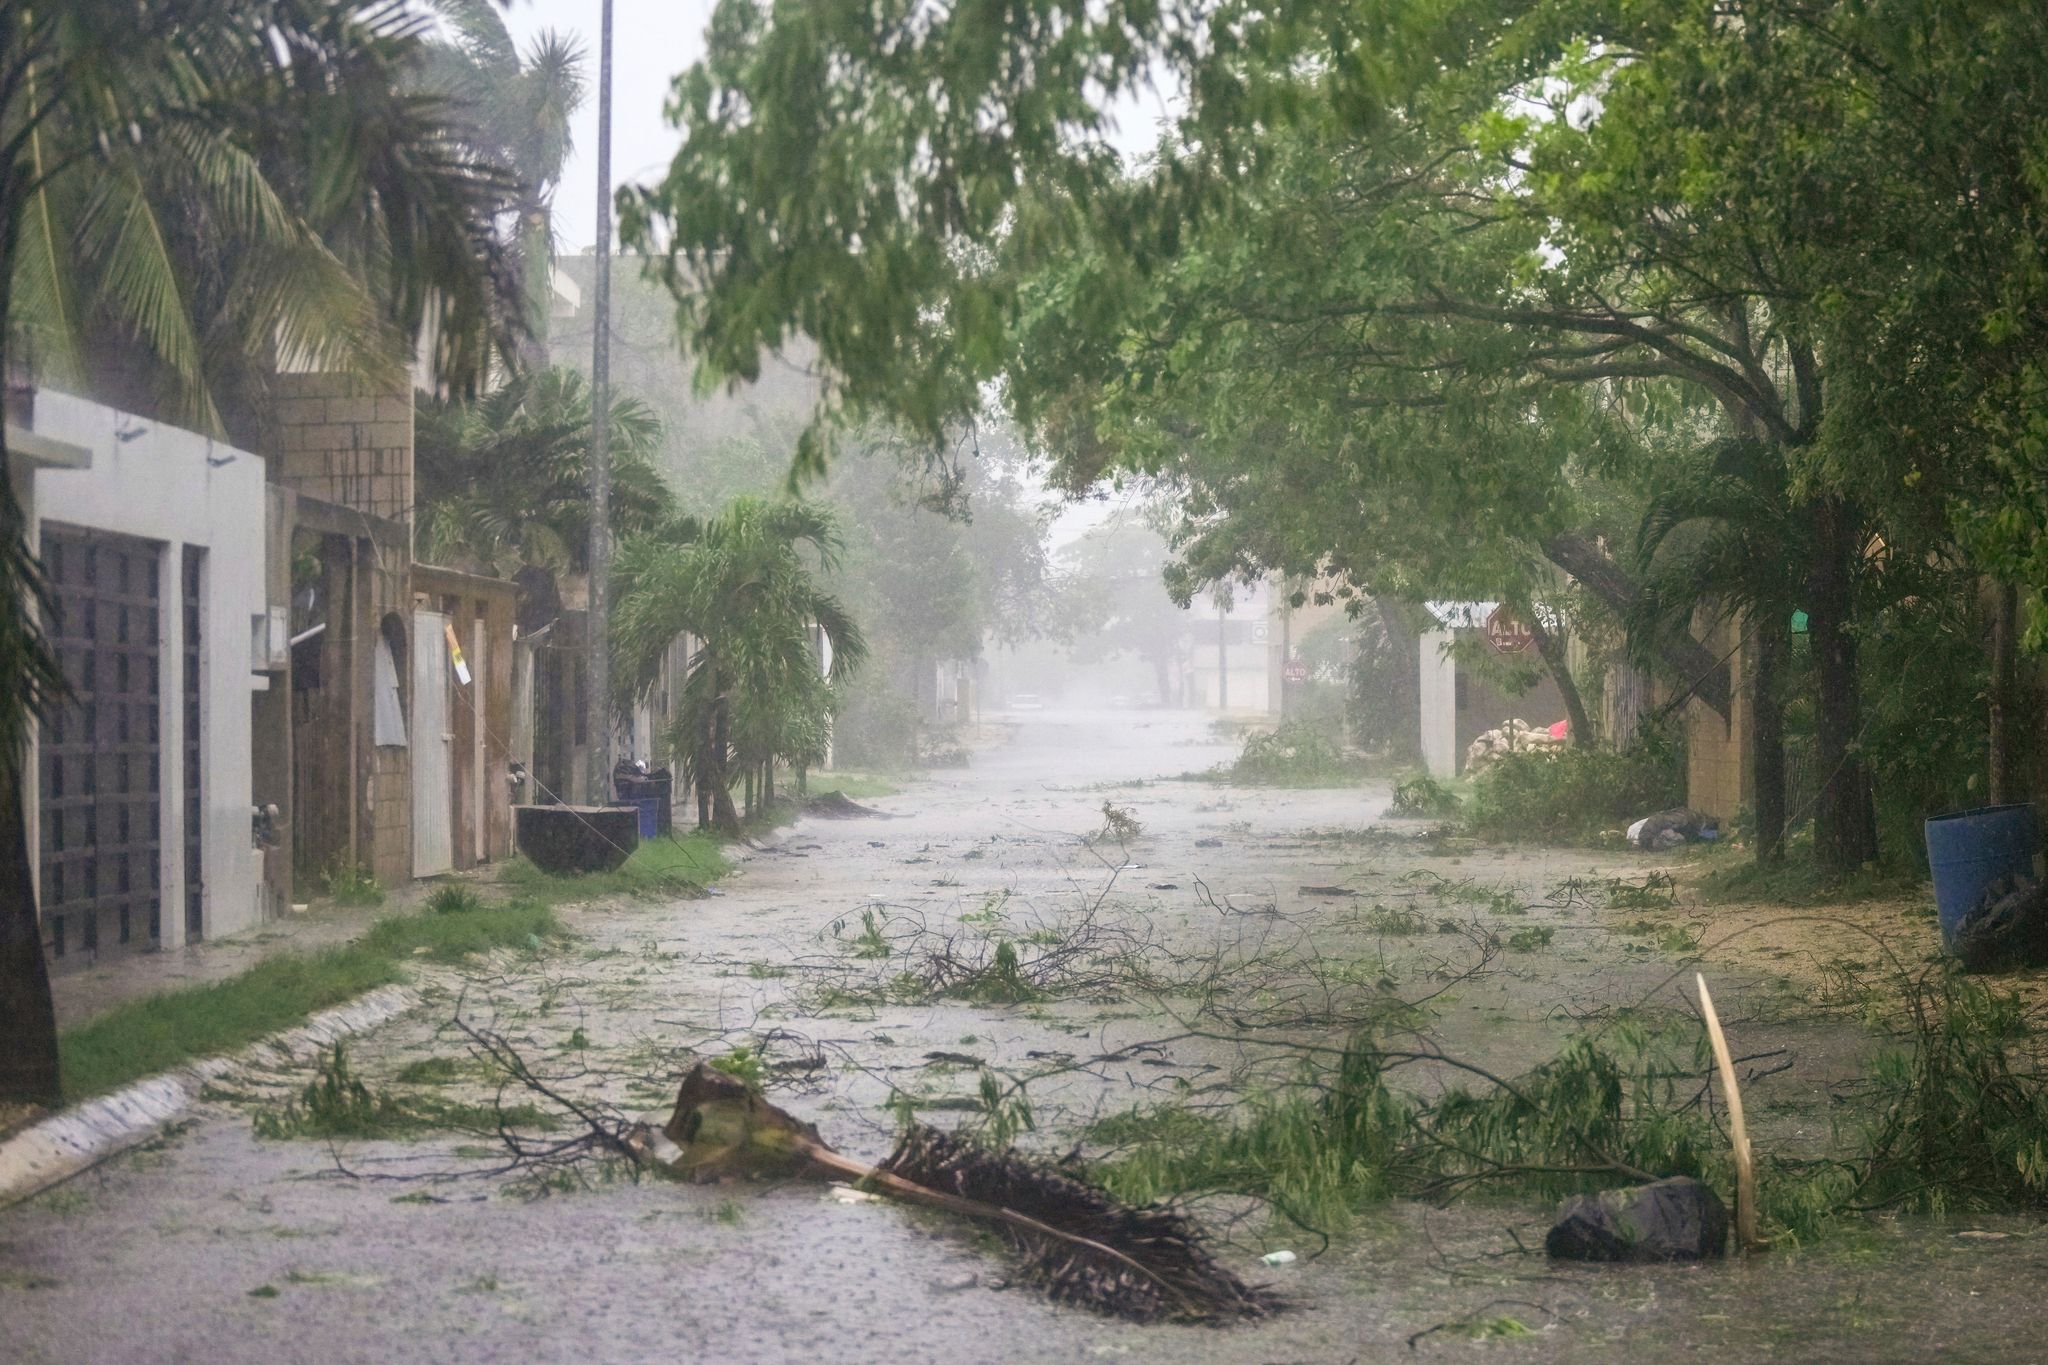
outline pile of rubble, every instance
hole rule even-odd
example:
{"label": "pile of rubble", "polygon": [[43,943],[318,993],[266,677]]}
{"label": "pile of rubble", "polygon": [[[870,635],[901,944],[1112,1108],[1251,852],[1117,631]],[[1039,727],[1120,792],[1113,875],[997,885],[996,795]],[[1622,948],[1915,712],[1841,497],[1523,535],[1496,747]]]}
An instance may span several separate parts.
{"label": "pile of rubble", "polygon": [[1565,747],[1567,740],[1560,727],[1542,728],[1519,719],[1510,719],[1498,727],[1478,735],[1468,747],[1465,758],[1465,772],[1475,775],[1503,754],[1530,751],[1554,752]]}

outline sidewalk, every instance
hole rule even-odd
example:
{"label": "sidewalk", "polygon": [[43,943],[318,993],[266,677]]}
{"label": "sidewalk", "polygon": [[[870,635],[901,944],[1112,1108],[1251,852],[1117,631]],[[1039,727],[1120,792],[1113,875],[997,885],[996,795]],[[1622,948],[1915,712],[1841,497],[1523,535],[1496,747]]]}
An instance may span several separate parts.
{"label": "sidewalk", "polygon": [[379,917],[415,912],[438,886],[467,877],[413,881],[388,890],[381,905],[342,907],[317,900],[306,913],[290,914],[240,934],[168,951],[124,954],[89,967],[55,973],[50,980],[59,1029],[72,1028],[129,1001],[183,987],[207,984],[233,977],[270,958],[291,952],[311,952],[345,943],[361,935]]}

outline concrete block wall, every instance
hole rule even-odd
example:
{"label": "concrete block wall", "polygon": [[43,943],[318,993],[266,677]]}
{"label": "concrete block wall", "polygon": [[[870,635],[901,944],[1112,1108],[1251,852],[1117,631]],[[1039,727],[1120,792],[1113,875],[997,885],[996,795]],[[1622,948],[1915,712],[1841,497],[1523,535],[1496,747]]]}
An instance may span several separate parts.
{"label": "concrete block wall", "polygon": [[370,870],[380,885],[390,886],[402,884],[412,878],[411,773],[409,749],[391,747],[372,748],[371,771],[366,787],[366,821]]}
{"label": "concrete block wall", "polygon": [[1741,645],[1742,620],[1735,618],[1703,618],[1695,621],[1695,635],[1717,657],[1727,656],[1732,686],[1730,712],[1726,719],[1705,703],[1694,698],[1686,707],[1688,752],[1687,804],[1692,808],[1727,820],[1749,805],[1753,792],[1746,650]]}
{"label": "concrete block wall", "polygon": [[412,396],[405,389],[378,391],[347,375],[317,373],[279,375],[274,381],[275,481],[299,492],[411,526],[413,516],[414,423]]}

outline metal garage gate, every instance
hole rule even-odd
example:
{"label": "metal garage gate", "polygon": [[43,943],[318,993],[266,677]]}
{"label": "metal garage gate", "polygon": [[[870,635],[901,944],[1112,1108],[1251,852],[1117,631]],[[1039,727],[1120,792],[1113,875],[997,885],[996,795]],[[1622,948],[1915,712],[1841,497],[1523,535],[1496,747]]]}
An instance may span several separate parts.
{"label": "metal garage gate", "polygon": [[55,707],[40,727],[40,900],[44,940],[54,964],[87,963],[99,955],[154,948],[160,935],[160,841],[161,547],[141,540],[45,524],[41,551],[55,608],[48,632],[74,696]]}

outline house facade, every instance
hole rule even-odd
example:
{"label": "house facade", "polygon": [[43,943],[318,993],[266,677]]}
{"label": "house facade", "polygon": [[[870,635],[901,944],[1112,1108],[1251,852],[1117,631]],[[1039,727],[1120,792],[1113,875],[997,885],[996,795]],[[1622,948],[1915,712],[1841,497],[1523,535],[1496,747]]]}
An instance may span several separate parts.
{"label": "house facade", "polygon": [[59,392],[41,390],[13,418],[10,446],[23,453],[16,491],[27,514],[31,544],[45,564],[53,608],[41,621],[72,691],[35,730],[25,770],[35,789],[24,794],[46,950],[59,971],[115,954],[169,947],[250,928],[276,908],[252,814],[254,715],[275,680],[269,670],[278,628],[266,587],[266,469],[262,458],[213,439]]}

